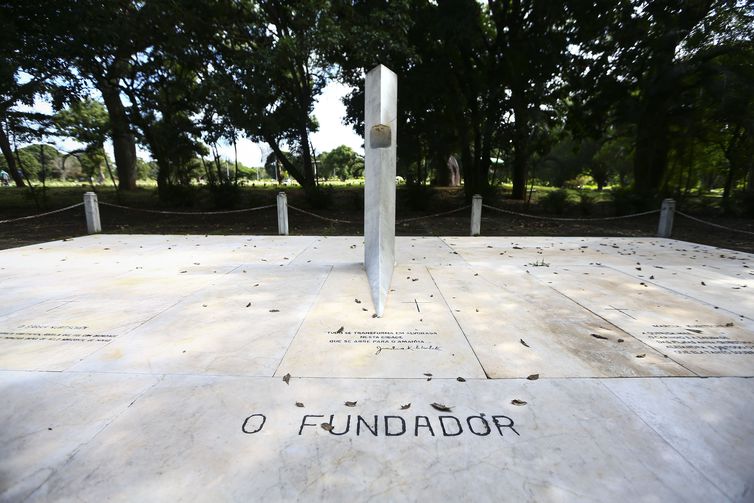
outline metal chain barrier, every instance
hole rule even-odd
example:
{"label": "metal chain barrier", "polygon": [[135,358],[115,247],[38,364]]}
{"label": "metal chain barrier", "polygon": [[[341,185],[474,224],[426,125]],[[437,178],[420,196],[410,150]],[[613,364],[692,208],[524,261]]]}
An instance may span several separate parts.
{"label": "metal chain barrier", "polygon": [[400,220],[396,221],[396,225],[398,225],[410,222],[426,219],[438,217],[447,215],[463,211],[470,208],[470,204],[462,207],[452,210],[444,212],[428,215]]}
{"label": "metal chain barrier", "polygon": [[101,202],[101,200],[98,204],[103,206],[107,206],[116,208],[142,212],[156,214],[179,215],[214,215],[229,214],[249,212],[271,208],[275,208],[276,204],[244,209],[220,211],[200,212],[184,212],[172,211],[154,210],[125,206],[111,203]]}
{"label": "metal chain barrier", "polygon": [[326,217],[304,210],[296,207],[289,204],[287,207],[295,211],[326,221],[337,223],[353,224],[362,223],[356,221],[336,219]]}
{"label": "metal chain barrier", "polygon": [[700,219],[676,210],[675,213],[688,219],[710,226],[730,231],[742,233],[752,235],[754,235],[754,232],[737,229],[717,224]]}
{"label": "metal chain barrier", "polygon": [[639,213],[610,217],[586,218],[572,218],[550,217],[528,214],[503,209],[483,204],[483,207],[494,211],[529,218],[554,221],[575,222],[586,222],[607,221],[633,218],[657,213],[661,210],[651,210]]}
{"label": "metal chain barrier", "polygon": [[42,217],[53,214],[58,213],[72,209],[84,205],[84,202],[75,204],[62,208],[39,214],[16,218],[12,219],[0,220],[0,224],[19,221],[27,220]]}

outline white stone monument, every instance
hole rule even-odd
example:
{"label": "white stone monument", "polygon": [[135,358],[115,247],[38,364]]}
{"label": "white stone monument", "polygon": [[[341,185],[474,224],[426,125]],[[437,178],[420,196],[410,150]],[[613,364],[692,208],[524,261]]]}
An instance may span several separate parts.
{"label": "white stone monument", "polygon": [[382,317],[391,282],[395,261],[395,187],[396,165],[397,99],[397,75],[383,65],[378,65],[366,74],[365,93],[365,214],[364,218],[365,254],[365,267],[377,316]]}

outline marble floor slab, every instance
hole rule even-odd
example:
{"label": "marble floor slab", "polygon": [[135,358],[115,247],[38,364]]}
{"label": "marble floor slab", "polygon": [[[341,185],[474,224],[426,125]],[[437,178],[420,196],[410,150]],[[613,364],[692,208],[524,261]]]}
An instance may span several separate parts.
{"label": "marble floor slab", "polygon": [[[610,380],[614,388],[595,380],[499,381],[319,379],[241,378],[206,376],[166,376],[154,384],[155,377],[126,375],[95,410],[81,411],[75,407],[90,400],[86,384],[95,379],[91,374],[61,375],[25,383],[29,392],[47,399],[42,405],[51,412],[61,404],[49,401],[54,392],[73,407],[64,417],[30,415],[24,410],[5,416],[3,452],[4,480],[14,481],[1,493],[4,500],[47,501],[249,501],[446,500],[499,500],[502,494],[514,501],[744,501],[752,482],[746,468],[707,471],[704,463],[724,459],[747,461],[750,456],[740,442],[747,442],[748,419],[735,412],[751,410],[750,402],[744,409],[717,409],[715,419],[724,422],[724,431],[713,435],[707,419],[703,422],[679,419],[670,434],[652,422],[652,412],[636,412],[626,396],[652,387],[653,380]],[[722,389],[752,395],[752,381],[728,379],[715,387],[697,379],[687,384],[697,400],[714,400]],[[672,421],[677,405],[652,404]],[[3,386],[19,382],[19,375],[0,376]],[[440,412],[430,405],[441,401],[449,410]],[[687,438],[694,438],[694,448],[682,446]],[[703,450],[704,461],[695,458]]]}
{"label": "marble floor slab", "polygon": [[612,266],[617,270],[664,288],[742,316],[754,321],[754,268],[751,273],[727,274],[719,269],[710,267],[655,266],[645,267],[635,264],[630,266]]}
{"label": "marble floor slab", "polygon": [[[567,297],[540,282],[523,268],[501,266],[494,269],[431,268],[432,276],[442,291],[453,292],[448,302],[489,377],[524,378],[533,374],[550,377],[593,377],[672,376],[693,375],[689,371],[635,337],[580,306]],[[645,354],[644,358],[635,358],[640,354]]]}
{"label": "marble floor slab", "polygon": [[674,292],[607,267],[578,266],[569,268],[538,268],[534,275],[580,305],[628,333],[699,376],[749,376],[754,374],[754,323],[742,316]]}
{"label": "marble floor slab", "polygon": [[397,237],[395,273],[383,317],[376,319],[363,267],[363,237],[165,236],[96,235],[0,252],[0,502],[93,501],[538,501],[745,502],[754,500],[754,370],[753,255],[658,238],[466,237]]}
{"label": "marble floor slab", "polygon": [[243,265],[234,273],[218,278],[212,284],[189,295],[118,340],[77,364],[73,370],[117,372],[270,376],[274,373],[293,338],[318,295],[330,268],[326,266],[309,267],[305,270],[298,268],[277,268],[273,270],[253,265]]}
{"label": "marble floor slab", "polygon": [[386,315],[381,318],[375,317],[367,282],[354,280],[364,274],[362,265],[334,266],[318,299],[287,352],[276,375],[319,377],[378,377],[389,375],[396,377],[484,377],[484,373],[472,349],[425,266],[408,266],[396,267],[386,309]]}

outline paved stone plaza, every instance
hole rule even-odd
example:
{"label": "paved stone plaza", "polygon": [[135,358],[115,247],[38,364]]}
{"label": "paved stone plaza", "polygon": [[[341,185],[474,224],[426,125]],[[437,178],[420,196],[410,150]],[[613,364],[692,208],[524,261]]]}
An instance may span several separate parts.
{"label": "paved stone plaza", "polygon": [[396,265],[383,317],[376,317],[363,265],[364,246],[362,237],[142,236],[99,235],[0,251],[0,397],[0,501],[318,501],[402,500],[547,501],[754,501],[754,255],[658,238],[396,237]]}

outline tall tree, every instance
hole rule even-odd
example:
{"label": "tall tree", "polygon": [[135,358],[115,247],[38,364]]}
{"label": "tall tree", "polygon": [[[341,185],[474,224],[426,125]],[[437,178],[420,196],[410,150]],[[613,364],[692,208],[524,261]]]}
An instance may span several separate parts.
{"label": "tall tree", "polygon": [[[322,56],[336,39],[338,28],[329,15],[330,0],[297,0],[286,2],[265,0],[257,2],[241,2],[235,21],[226,27],[227,40],[218,48],[217,59],[212,65],[212,77],[216,82],[213,114],[230,118],[230,123],[253,139],[267,142],[287,171],[307,190],[314,188],[316,182],[309,134],[318,128],[312,114],[315,101],[325,85],[330,74],[330,65]],[[298,167],[285,152],[285,144],[302,159]]]}
{"label": "tall tree", "polygon": [[666,186],[670,154],[674,147],[673,132],[696,111],[695,97],[703,89],[702,76],[710,69],[710,62],[723,55],[738,52],[743,41],[751,38],[751,6],[749,1],[727,0],[665,0],[649,2],[623,0],[618,2],[599,2],[594,5],[583,5],[579,11],[578,36],[570,80],[573,86],[571,121],[597,135],[610,124],[634,130],[634,182],[636,192],[646,196],[657,194]]}

